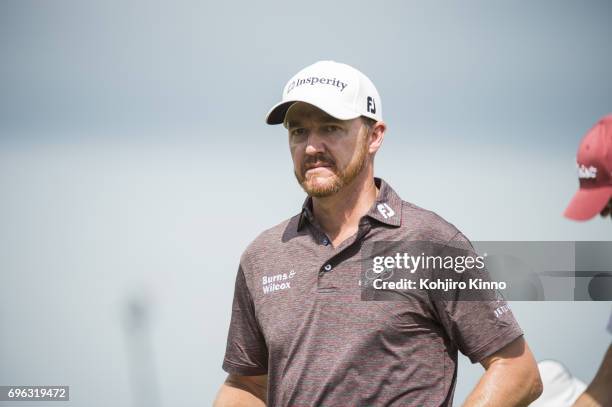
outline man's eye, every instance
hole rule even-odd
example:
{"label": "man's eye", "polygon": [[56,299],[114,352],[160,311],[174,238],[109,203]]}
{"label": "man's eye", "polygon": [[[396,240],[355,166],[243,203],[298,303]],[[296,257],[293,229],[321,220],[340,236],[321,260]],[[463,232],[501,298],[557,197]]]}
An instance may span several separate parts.
{"label": "man's eye", "polygon": [[297,128],[292,130],[291,131],[291,135],[294,136],[301,136],[305,134],[306,134],[306,130],[303,128]]}
{"label": "man's eye", "polygon": [[329,126],[325,126],[324,129],[325,132],[330,133],[337,131],[339,128],[337,126],[331,125],[327,125]]}

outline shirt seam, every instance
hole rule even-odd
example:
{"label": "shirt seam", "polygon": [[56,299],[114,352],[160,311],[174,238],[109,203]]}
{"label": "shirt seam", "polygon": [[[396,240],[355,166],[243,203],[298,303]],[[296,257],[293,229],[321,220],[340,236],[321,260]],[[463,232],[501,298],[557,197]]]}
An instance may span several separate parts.
{"label": "shirt seam", "polygon": [[[485,343],[481,345],[471,352],[465,354],[473,363],[478,362],[487,356],[483,356],[477,359],[475,357],[485,348],[493,343],[500,338],[501,338],[509,333],[504,331],[490,340]],[[444,247],[448,247],[451,241],[453,241],[458,235],[462,235],[461,231],[457,230],[457,232],[445,243]],[[523,330],[518,327],[520,334],[513,337],[514,340],[524,334]],[[472,249],[474,249],[470,241],[466,238],[467,242]],[[445,304],[449,302],[443,299],[443,301]],[[509,332],[512,333],[513,329]],[[500,350],[499,348],[494,351]]]}
{"label": "shirt seam", "polygon": [[245,261],[240,263],[239,272],[241,272],[243,276],[245,282],[245,286],[249,300],[253,310],[253,314],[259,331],[264,341],[266,349],[268,346],[267,342],[258,313],[258,309],[255,302],[254,297],[249,286],[249,281],[245,272],[246,264],[242,264],[249,261],[246,258]]}
{"label": "shirt seam", "polygon": [[237,368],[251,371],[256,370],[262,370],[266,372],[268,371],[268,369],[263,367],[257,366],[249,366],[234,362],[226,358],[224,358],[224,363],[225,363]]}
{"label": "shirt seam", "polygon": [[[473,351],[465,355],[471,359],[475,356],[488,346],[490,345],[500,338],[508,335],[508,333],[518,333],[513,329],[508,332],[503,332],[493,338],[486,343],[480,346]],[[515,339],[525,334],[519,327],[518,334],[512,338]],[[472,363],[478,362],[488,355],[484,355]],[[503,346],[495,350],[496,351],[502,348]]]}

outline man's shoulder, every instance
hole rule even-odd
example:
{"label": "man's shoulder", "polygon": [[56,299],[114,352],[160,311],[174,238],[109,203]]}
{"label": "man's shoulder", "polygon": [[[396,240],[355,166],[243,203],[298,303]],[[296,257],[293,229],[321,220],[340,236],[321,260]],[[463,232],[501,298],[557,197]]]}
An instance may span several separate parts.
{"label": "man's shoulder", "polygon": [[468,242],[468,240],[456,226],[435,212],[421,207],[410,202],[402,200],[402,219],[401,226],[405,233],[413,240],[422,240],[435,242],[446,243],[451,241]]}
{"label": "man's shoulder", "polygon": [[300,214],[298,213],[263,231],[254,239],[248,245],[241,256],[241,264],[246,265],[255,262],[263,260],[283,250],[282,245],[298,235],[297,229],[300,217]]}

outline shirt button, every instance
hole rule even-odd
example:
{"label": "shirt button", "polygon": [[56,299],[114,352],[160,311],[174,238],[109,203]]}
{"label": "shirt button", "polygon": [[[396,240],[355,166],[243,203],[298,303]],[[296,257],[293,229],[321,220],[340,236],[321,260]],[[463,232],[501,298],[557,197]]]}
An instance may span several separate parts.
{"label": "shirt button", "polygon": [[327,264],[324,266],[324,270],[326,271],[330,271],[332,269],[332,265],[331,264]]}

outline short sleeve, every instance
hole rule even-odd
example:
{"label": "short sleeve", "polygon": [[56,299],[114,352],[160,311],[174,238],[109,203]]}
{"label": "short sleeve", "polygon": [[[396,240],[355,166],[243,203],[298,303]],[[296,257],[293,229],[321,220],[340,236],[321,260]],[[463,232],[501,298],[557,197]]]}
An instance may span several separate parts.
{"label": "short sleeve", "polygon": [[226,351],[222,367],[227,373],[238,375],[260,375],[267,374],[268,361],[268,355],[266,343],[255,315],[254,305],[246,281],[242,265],[238,270],[236,277],[231,319],[227,341]]}
{"label": "short sleeve", "polygon": [[[468,357],[473,364],[493,354],[524,334],[515,318],[508,304],[498,292],[490,289],[484,290],[475,295],[473,291],[468,294],[465,290],[457,289],[442,300],[434,300],[434,307],[442,325],[450,339],[464,355]],[[459,232],[448,244],[457,244],[473,256],[477,256],[470,242]],[[487,281],[490,277],[486,269],[480,269],[477,277]],[[466,280],[475,276],[467,272],[462,274],[461,279]]]}

